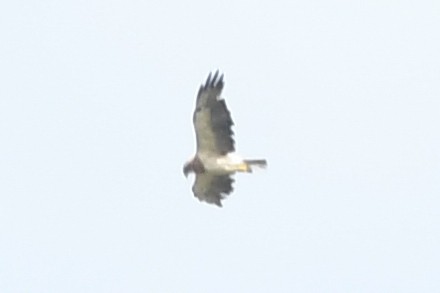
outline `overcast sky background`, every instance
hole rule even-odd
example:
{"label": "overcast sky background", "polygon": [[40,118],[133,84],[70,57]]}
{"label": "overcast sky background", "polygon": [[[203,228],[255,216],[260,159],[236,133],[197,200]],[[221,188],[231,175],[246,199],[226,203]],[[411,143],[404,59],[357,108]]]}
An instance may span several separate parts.
{"label": "overcast sky background", "polygon": [[[438,1],[147,1],[133,0],[51,1],[23,1],[3,1],[0,9],[0,292],[339,292],[438,292],[440,288],[440,5]],[[225,73],[225,98],[234,118],[238,152],[248,157],[266,157],[270,168],[250,175],[238,175],[234,191],[221,208],[201,203],[191,194],[192,178],[184,179],[181,165],[194,154],[195,145],[191,119],[197,89],[211,71],[218,69]]]}

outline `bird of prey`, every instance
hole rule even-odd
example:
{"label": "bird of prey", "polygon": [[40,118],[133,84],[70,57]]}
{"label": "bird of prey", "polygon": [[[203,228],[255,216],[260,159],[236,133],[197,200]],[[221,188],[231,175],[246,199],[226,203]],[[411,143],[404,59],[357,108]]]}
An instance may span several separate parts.
{"label": "bird of prey", "polygon": [[195,173],[195,180],[192,190],[195,196],[201,201],[221,207],[223,199],[233,191],[232,183],[234,182],[232,175],[239,172],[251,173],[254,166],[266,168],[267,163],[265,159],[247,160],[243,159],[235,153],[235,142],[233,136],[234,134],[231,128],[234,124],[224,99],[220,96],[224,85],[223,76],[217,70],[213,76],[210,72],[205,84],[200,87],[196,101],[196,107],[193,116],[193,120],[196,136],[197,150],[195,156],[183,166],[183,174],[186,176],[191,172]]}

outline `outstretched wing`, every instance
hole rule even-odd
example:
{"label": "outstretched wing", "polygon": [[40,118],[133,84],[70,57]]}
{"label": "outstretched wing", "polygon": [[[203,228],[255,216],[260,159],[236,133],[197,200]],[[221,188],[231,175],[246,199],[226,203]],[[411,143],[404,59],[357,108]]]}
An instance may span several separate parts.
{"label": "outstretched wing", "polygon": [[220,207],[222,206],[221,200],[222,200],[233,191],[232,182],[233,184],[234,180],[231,176],[227,175],[214,175],[210,173],[202,173],[196,175],[196,179],[192,188],[194,194],[200,201],[204,201],[211,204],[214,204]]}
{"label": "outstretched wing", "polygon": [[200,87],[197,97],[196,106],[193,117],[193,121],[195,129],[197,142],[197,152],[201,152],[206,154],[219,155],[224,155],[235,150],[232,127],[233,122],[229,111],[224,100],[220,96],[222,90],[224,86],[223,75],[219,75],[218,70],[213,76],[209,75],[205,84]]}

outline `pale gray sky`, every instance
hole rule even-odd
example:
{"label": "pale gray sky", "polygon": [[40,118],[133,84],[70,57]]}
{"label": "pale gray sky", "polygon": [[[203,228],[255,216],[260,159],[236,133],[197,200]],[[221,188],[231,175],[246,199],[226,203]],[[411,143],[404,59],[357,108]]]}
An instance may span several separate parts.
{"label": "pale gray sky", "polygon": [[[440,36],[440,5],[438,1],[141,1],[137,0],[33,1],[4,1],[0,6],[0,293],[145,292],[436,292],[440,291]],[[234,117],[238,152],[251,157],[266,157],[270,164],[268,170],[236,177],[235,191],[221,209],[198,202],[191,193],[192,180],[184,179],[181,165],[194,153],[194,137],[191,119],[195,96],[210,70],[218,69],[226,74],[224,95]]]}

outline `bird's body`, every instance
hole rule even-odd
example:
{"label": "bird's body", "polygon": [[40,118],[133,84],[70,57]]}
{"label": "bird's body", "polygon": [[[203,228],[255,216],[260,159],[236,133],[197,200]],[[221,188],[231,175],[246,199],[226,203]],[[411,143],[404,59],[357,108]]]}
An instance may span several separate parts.
{"label": "bird's body", "polygon": [[201,86],[197,96],[196,107],[193,117],[193,121],[196,134],[197,146],[197,152],[193,159],[184,165],[184,173],[186,176],[189,172],[193,172],[197,175],[193,188],[194,195],[200,200],[221,206],[221,200],[233,191],[232,184],[234,180],[230,176],[237,172],[242,172],[251,173],[253,166],[266,167],[266,160],[245,160],[235,153],[235,143],[232,128],[233,122],[229,111],[224,100],[220,96],[222,90],[224,85],[223,79],[223,75],[219,76],[218,70],[211,79],[211,73],[205,84]]}

